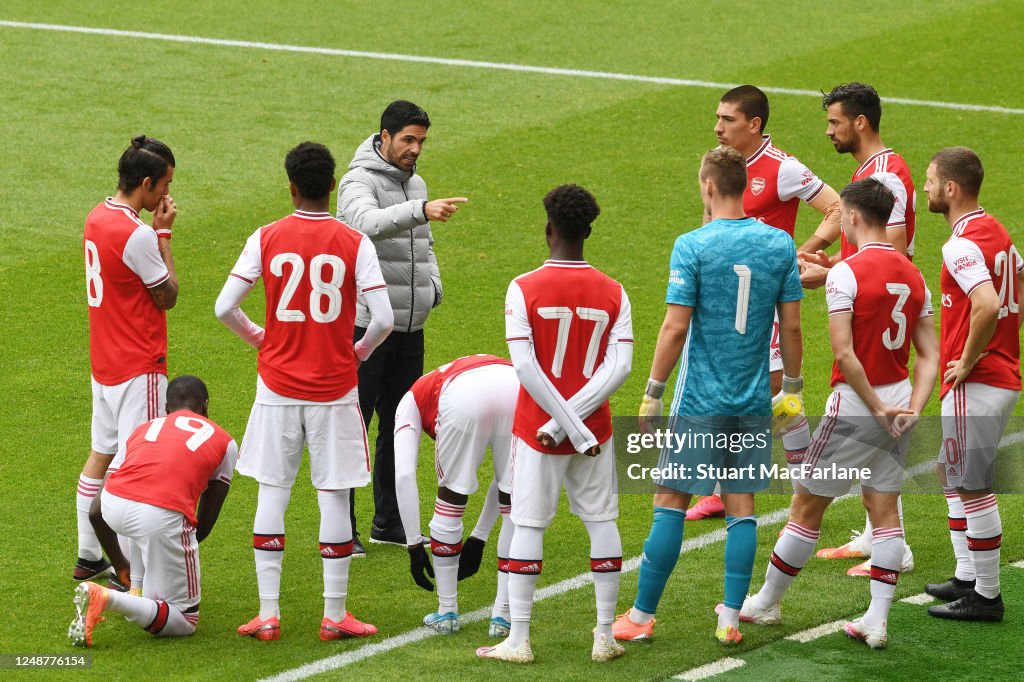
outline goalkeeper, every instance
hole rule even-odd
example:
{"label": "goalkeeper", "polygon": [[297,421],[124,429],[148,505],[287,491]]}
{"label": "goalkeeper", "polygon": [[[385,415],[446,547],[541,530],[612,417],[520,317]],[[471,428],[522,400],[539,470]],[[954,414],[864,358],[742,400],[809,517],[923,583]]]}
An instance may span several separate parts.
{"label": "goalkeeper", "polygon": [[[490,626],[491,637],[507,637],[510,627],[507,562],[514,528],[509,516],[511,509],[511,458],[512,424],[520,386],[511,362],[492,355],[471,355],[451,362],[419,378],[404,396],[396,409],[394,435],[396,492],[410,558],[410,569],[414,581],[429,592],[435,589],[429,578],[436,577],[439,609],[423,617],[424,625],[443,634],[455,634],[460,628],[457,599],[457,582],[474,574],[480,566],[484,544],[500,511],[503,522],[498,540],[498,588]],[[434,465],[438,483],[434,514],[429,524],[432,564],[421,542],[419,503],[416,474],[420,440],[423,431],[436,441]],[[479,521],[469,537],[463,542],[463,517],[469,495],[476,491],[478,471],[489,445],[492,453],[494,476]]]}
{"label": "goalkeeper", "polygon": [[[651,374],[641,408],[641,428],[647,429],[661,417],[664,386],[678,359],[680,366],[668,427],[689,435],[689,444],[704,440],[710,446],[662,451],[658,467],[682,472],[678,479],[660,479],[654,498],[654,519],[641,562],[638,592],[634,606],[615,622],[613,632],[621,641],[652,638],[654,615],[666,583],[677,562],[682,541],[685,513],[692,495],[708,495],[720,481],[727,515],[724,582],[725,604],[714,633],[726,645],[740,643],[739,612],[750,581],[756,547],[754,493],[765,490],[770,482],[762,473],[770,464],[772,398],[770,392],[768,346],[777,307],[787,404],[800,403],[802,347],[799,300],[803,297],[794,244],[785,232],[744,216],[743,191],[747,184],[745,157],[734,149],[723,147],[705,153],[699,175],[700,195],[713,220],[677,239],[671,256],[666,315],[657,342]],[[734,442],[737,433],[754,446],[737,452],[712,446],[717,441]]]}

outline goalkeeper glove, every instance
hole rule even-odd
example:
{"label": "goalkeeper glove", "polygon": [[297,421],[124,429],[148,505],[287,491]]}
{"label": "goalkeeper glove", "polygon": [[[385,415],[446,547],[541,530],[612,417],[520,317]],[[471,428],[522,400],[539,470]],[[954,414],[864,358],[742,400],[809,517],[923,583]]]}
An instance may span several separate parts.
{"label": "goalkeeper glove", "polygon": [[408,548],[410,559],[410,572],[414,581],[419,586],[428,591],[434,591],[434,587],[429,578],[434,578],[434,572],[424,547],[420,543]]}
{"label": "goalkeeper glove", "polygon": [[458,581],[471,577],[479,570],[485,545],[485,541],[470,535],[463,544],[458,567]]}
{"label": "goalkeeper glove", "polygon": [[805,419],[804,406],[802,398],[803,377],[794,378],[783,376],[782,389],[772,400],[772,429],[774,437],[781,437]]}
{"label": "goalkeeper glove", "polygon": [[662,399],[666,385],[665,383],[649,378],[639,411],[639,420],[642,429],[649,422],[662,417],[663,413],[663,404]]}

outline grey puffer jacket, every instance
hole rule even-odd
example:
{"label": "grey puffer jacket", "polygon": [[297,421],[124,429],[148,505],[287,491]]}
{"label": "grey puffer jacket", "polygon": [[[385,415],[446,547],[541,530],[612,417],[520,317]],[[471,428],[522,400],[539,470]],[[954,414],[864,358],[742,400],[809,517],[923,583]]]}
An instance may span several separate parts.
{"label": "grey puffer jacket", "polygon": [[[410,332],[422,329],[431,309],[440,304],[443,290],[437,262],[433,250],[433,238],[424,210],[428,195],[424,180],[413,171],[405,171],[385,160],[379,152],[380,136],[375,133],[360,145],[338,187],[337,218],[367,235],[374,242],[394,313],[394,332]],[[357,308],[356,326],[366,327],[370,320],[367,308],[361,302]]]}

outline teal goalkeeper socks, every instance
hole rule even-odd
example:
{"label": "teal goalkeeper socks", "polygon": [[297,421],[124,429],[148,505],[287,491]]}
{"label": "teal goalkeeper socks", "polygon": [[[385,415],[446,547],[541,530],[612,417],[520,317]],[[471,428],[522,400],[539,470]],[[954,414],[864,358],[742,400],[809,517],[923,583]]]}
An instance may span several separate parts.
{"label": "teal goalkeeper socks", "polygon": [[685,510],[660,507],[655,507],[653,521],[649,536],[645,542],[639,572],[638,591],[634,606],[637,610],[654,615],[668,579],[679,557],[684,531]]}
{"label": "teal goalkeeper socks", "polygon": [[725,571],[724,576],[724,605],[729,608],[740,609],[749,589],[756,550],[756,516],[734,517],[726,516],[727,535],[724,554]]}

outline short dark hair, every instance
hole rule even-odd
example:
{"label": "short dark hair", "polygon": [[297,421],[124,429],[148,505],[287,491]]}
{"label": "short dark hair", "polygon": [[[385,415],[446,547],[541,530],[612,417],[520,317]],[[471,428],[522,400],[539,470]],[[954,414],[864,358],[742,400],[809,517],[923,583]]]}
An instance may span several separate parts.
{"label": "short dark hair", "polygon": [[429,129],[430,121],[426,112],[414,103],[404,100],[397,100],[390,103],[381,115],[380,131],[388,130],[389,135],[393,136],[407,126],[412,125],[419,125]]}
{"label": "short dark hair", "polygon": [[936,165],[936,172],[941,182],[952,181],[958,185],[963,193],[971,197],[978,197],[984,178],[984,170],[980,159],[974,151],[966,147],[958,146],[942,149],[934,155],[931,162]]}
{"label": "short dark hair", "polygon": [[168,146],[159,140],[143,135],[139,135],[132,139],[130,147],[125,150],[118,161],[118,189],[125,192],[131,192],[141,185],[145,177],[150,177],[155,184],[167,174],[168,166],[172,167],[176,165],[174,157]]}
{"label": "short dark hair", "polygon": [[331,192],[335,169],[335,161],[327,147],[319,143],[307,141],[298,145],[287,153],[285,161],[285,168],[289,179],[297,188],[301,196],[307,199],[320,199],[327,195]]}
{"label": "short dark hair", "polygon": [[840,103],[843,113],[852,119],[863,114],[873,131],[879,131],[882,112],[881,101],[877,91],[870,85],[857,82],[837,85],[827,94],[823,93],[822,108],[827,111],[828,107],[835,103]]}
{"label": "short dark hair", "polygon": [[742,196],[747,185],[746,159],[743,154],[734,148],[722,146],[709,151],[703,156],[700,172],[700,179],[712,181],[720,194],[727,197],[732,196]]}
{"label": "short dark hair", "polygon": [[770,111],[767,95],[754,85],[742,85],[728,91],[721,97],[720,102],[734,104],[749,120],[758,117],[761,121],[760,131],[764,132],[767,126]]}
{"label": "short dark hair", "polygon": [[574,184],[565,184],[552,189],[544,198],[543,203],[546,210],[548,219],[560,236],[567,241],[578,241],[586,238],[588,229],[600,213],[600,209],[593,195],[584,188]]}
{"label": "short dark hair", "polygon": [[205,383],[196,376],[188,375],[183,375],[174,379],[168,384],[166,392],[166,411],[170,413],[182,409],[186,409],[196,412],[201,412],[205,404],[209,399],[209,394]]}
{"label": "short dark hair", "polygon": [[871,176],[848,184],[840,192],[841,201],[849,207],[859,211],[867,223],[873,226],[885,226],[888,222],[895,204],[895,196],[883,183]]}

